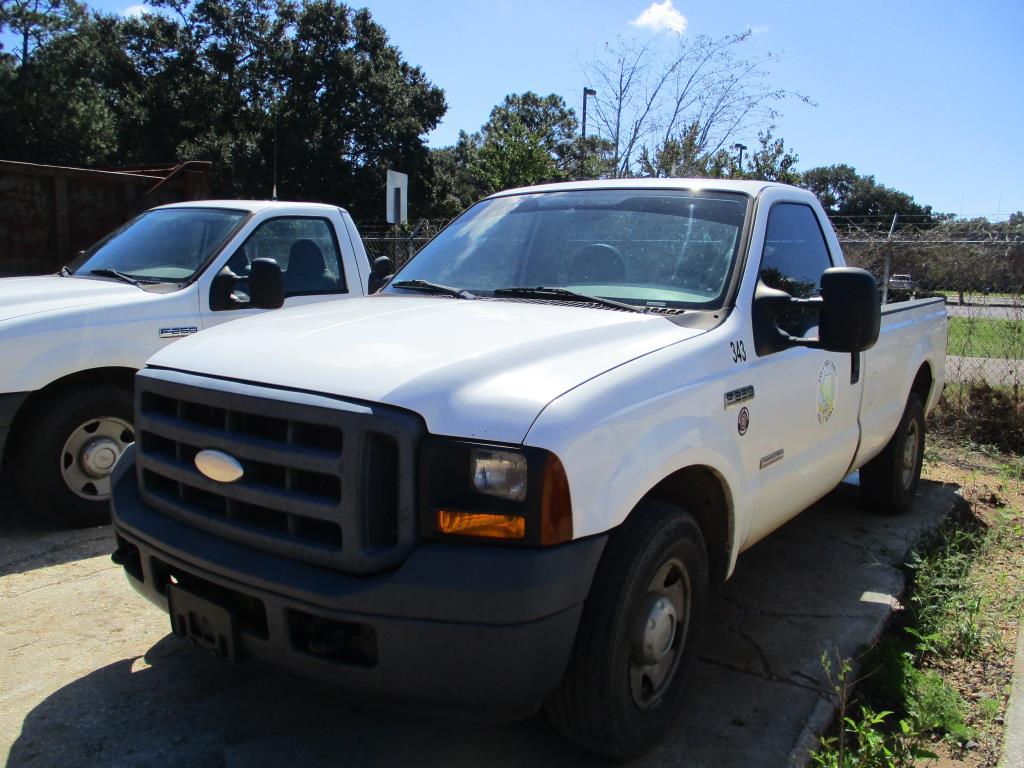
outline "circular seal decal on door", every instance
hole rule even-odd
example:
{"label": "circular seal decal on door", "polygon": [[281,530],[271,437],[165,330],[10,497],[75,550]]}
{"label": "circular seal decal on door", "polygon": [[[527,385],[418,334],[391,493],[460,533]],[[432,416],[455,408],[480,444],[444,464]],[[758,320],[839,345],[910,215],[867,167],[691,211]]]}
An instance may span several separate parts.
{"label": "circular seal decal on door", "polygon": [[749,426],[749,412],[746,407],[742,407],[738,413],[737,422],[737,427],[739,435],[745,435]]}
{"label": "circular seal decal on door", "polygon": [[832,361],[828,359],[823,366],[818,376],[817,403],[817,417],[820,424],[826,423],[834,411],[837,392],[838,377],[836,367]]}

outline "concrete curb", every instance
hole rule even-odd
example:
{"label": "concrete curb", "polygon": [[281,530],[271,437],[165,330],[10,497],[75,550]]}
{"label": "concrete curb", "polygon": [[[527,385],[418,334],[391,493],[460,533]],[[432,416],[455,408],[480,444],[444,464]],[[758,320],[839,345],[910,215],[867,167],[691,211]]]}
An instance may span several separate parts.
{"label": "concrete curb", "polygon": [[[829,695],[823,693],[809,714],[807,720],[787,758],[786,763],[787,768],[803,768],[810,763],[812,753],[817,751],[821,738],[834,722],[837,716],[836,704]],[[893,596],[892,607],[886,615],[880,619],[870,634],[868,646],[873,647],[886,631],[895,612],[906,592],[906,582],[901,573],[899,592]],[[933,529],[919,530],[917,535],[909,542],[903,557],[905,559]],[[955,503],[943,516],[943,520],[953,515],[960,506],[967,503],[961,495],[961,491],[958,487],[955,492],[957,498]],[[851,659],[851,677],[856,680],[859,673],[860,665],[855,659]],[[1024,768],[1024,763],[1008,763],[1006,767],[1001,764],[997,768]],[[1022,662],[1019,643],[1017,663]],[[1021,673],[1021,685],[1024,686],[1024,673]],[[1024,720],[1024,711],[1019,714]],[[1015,683],[1018,676],[1015,669]]]}
{"label": "concrete curb", "polygon": [[1010,698],[1004,725],[1004,742],[1001,756],[997,765],[998,768],[1024,768],[1024,620],[1018,624],[1017,644]]}

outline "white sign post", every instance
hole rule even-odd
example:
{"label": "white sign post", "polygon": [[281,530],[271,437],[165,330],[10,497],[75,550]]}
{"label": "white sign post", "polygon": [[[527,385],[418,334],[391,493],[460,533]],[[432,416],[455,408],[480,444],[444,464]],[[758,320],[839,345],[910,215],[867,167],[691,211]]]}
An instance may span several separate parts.
{"label": "white sign post", "polygon": [[408,220],[408,175],[403,173],[387,170],[386,208],[386,219],[389,224],[405,224]]}

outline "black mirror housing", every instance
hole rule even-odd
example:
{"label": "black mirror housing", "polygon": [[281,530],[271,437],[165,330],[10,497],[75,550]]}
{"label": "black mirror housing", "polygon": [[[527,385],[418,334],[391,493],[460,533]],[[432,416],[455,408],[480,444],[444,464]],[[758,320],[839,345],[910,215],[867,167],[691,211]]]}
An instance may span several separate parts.
{"label": "black mirror housing", "polygon": [[759,279],[757,283],[752,310],[752,320],[756,355],[763,356],[794,346],[794,338],[780,329],[777,324],[779,315],[793,304],[794,299],[786,292],[769,286]]}
{"label": "black mirror housing", "polygon": [[[797,299],[785,292],[771,287],[759,280],[755,292],[752,317],[756,353],[761,356],[796,346],[819,348],[834,352],[857,353],[871,348],[878,339],[881,319],[880,299],[876,281],[872,274],[862,269],[846,267],[825,269],[820,279],[820,297]],[[778,317],[788,309],[796,306],[815,307],[818,311],[818,338],[796,338],[781,330],[778,325]]]}
{"label": "black mirror housing", "polygon": [[394,270],[393,264],[390,258],[386,256],[380,256],[372,262],[370,275],[368,281],[368,293],[375,293],[382,288],[393,274]]}
{"label": "black mirror housing", "polygon": [[822,302],[819,323],[819,346],[827,351],[855,353],[870,349],[876,342],[880,333],[881,311],[880,300],[876,280],[872,274],[862,269],[845,267],[827,269],[821,276],[821,296]]}
{"label": "black mirror housing", "polygon": [[257,258],[251,262],[251,271],[249,277],[249,290],[253,306],[263,309],[277,309],[283,305],[284,297],[284,282],[281,267],[275,260],[267,258]]}
{"label": "black mirror housing", "polygon": [[232,294],[240,278],[228,266],[224,266],[213,279],[210,291],[210,307],[213,312],[235,308],[237,304],[232,298]]}

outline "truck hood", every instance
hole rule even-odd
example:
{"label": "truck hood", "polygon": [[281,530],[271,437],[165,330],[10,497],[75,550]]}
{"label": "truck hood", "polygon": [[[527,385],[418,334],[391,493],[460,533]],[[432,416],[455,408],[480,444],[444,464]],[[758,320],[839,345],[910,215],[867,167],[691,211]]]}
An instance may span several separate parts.
{"label": "truck hood", "polygon": [[48,276],[0,278],[0,321],[36,314],[90,305],[102,305],[106,307],[136,302],[154,296],[132,285],[108,280],[66,277]]}
{"label": "truck hood", "polygon": [[170,346],[150,359],[149,364],[195,373],[389,404],[420,413],[432,433],[517,443],[522,441],[536,417],[549,402],[585,381],[637,357],[701,333],[657,316],[604,309],[521,302],[423,297],[374,296],[295,308],[226,324]]}

